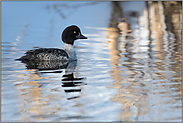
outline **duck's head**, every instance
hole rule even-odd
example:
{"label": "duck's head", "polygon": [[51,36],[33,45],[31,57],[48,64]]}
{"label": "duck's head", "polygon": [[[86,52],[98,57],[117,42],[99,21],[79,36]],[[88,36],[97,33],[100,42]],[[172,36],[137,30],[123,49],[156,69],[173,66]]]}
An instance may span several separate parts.
{"label": "duck's head", "polygon": [[78,27],[74,25],[73,25],[71,26],[70,26],[64,29],[63,33],[62,34],[62,41],[65,43],[73,45],[75,40],[80,39],[86,39],[88,38],[82,35],[80,30],[79,27]]}

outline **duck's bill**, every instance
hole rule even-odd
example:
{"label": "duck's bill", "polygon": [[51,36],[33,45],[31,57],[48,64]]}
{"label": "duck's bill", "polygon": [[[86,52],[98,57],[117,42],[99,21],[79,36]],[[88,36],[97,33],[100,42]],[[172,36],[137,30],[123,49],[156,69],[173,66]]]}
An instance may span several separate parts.
{"label": "duck's bill", "polygon": [[87,39],[87,37],[83,36],[85,35],[79,34],[79,35],[75,37],[78,39]]}

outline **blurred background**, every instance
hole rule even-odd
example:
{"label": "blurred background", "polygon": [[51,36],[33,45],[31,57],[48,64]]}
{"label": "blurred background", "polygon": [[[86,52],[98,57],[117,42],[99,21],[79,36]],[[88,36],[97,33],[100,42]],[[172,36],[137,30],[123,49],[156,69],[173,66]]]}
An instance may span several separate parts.
{"label": "blurred background", "polygon": [[[67,122],[74,121],[80,122],[89,121],[97,122],[108,121],[161,121],[182,122],[182,20],[182,1],[167,1],[163,2],[143,1],[123,1],[119,2],[111,1],[106,2],[92,1],[8,1],[2,1],[1,4],[1,121],[16,122],[36,121],[57,122],[63,121]],[[52,48],[64,48],[64,44],[61,40],[60,36],[65,27],[73,24],[79,26],[83,35],[87,36],[88,40],[77,40],[74,46],[78,55],[78,59],[77,63],[69,63],[65,64],[57,63],[24,63],[13,60],[20,57],[28,50],[41,47]]]}

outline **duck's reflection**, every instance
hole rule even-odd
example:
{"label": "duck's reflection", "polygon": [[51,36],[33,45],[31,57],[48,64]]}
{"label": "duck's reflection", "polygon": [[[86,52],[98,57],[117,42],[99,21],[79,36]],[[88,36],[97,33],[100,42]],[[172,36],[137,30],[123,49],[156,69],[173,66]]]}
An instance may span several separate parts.
{"label": "duck's reflection", "polygon": [[[54,74],[58,73],[62,73],[64,70],[65,68],[65,72],[62,76],[62,80],[61,78],[62,83],[61,87],[63,87],[65,92],[67,93],[80,92],[81,92],[81,90],[80,86],[85,85],[87,84],[81,81],[85,78],[78,78],[74,76],[74,73],[77,66],[77,61],[72,61],[56,62],[46,61],[42,62],[36,61],[22,61],[22,63],[26,64],[26,68],[29,69],[34,69],[38,70],[36,72],[37,74],[42,73],[40,74],[49,73],[54,73]],[[67,98],[68,100],[73,99],[79,98],[81,96],[76,96],[77,95],[73,94],[75,96],[71,97]]]}
{"label": "duck's reflection", "polygon": [[[63,87],[65,92],[67,93],[80,92],[81,92],[81,90],[80,86],[82,85],[86,85],[87,84],[81,81],[82,80],[85,78],[78,78],[74,77],[74,71],[77,65],[77,61],[72,61],[71,63],[70,61],[66,69],[65,70],[65,75],[61,76],[64,78],[60,81],[62,81],[62,87]],[[75,96],[73,97],[67,98],[68,100],[78,98],[81,96]]]}

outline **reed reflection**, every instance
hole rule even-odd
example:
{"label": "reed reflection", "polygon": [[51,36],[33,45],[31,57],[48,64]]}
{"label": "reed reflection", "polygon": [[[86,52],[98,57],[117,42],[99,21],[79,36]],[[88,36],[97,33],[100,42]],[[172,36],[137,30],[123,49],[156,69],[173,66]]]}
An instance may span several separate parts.
{"label": "reed reflection", "polygon": [[62,17],[64,19],[68,17],[68,13],[67,15],[65,9],[67,9],[67,13],[70,9],[69,17],[72,13],[72,11],[74,11],[78,8],[83,7],[95,5],[100,3],[102,3],[98,1],[96,2],[92,2],[94,1],[85,3],[81,2],[76,2],[76,3],[72,5],[73,4],[61,3],[62,4],[59,3],[51,5],[47,5],[45,9],[47,9],[49,12],[49,10],[53,10],[61,16],[59,17]]}
{"label": "reed reflection", "polygon": [[[182,34],[180,34],[182,28],[183,27],[179,25],[182,23],[181,17],[182,19],[182,9],[179,9],[183,6],[178,2],[171,2],[173,3],[167,2],[159,2],[157,3],[152,3],[151,6],[151,11],[153,19],[152,23],[153,29],[152,27],[153,31],[156,31],[155,36],[156,41],[155,43],[156,49],[159,53],[156,54],[156,58],[160,61],[153,63],[155,64],[158,71],[159,72],[154,72],[159,79],[162,80],[161,83],[165,83],[164,80],[167,80],[165,81],[172,84],[164,85],[161,86],[165,89],[166,87],[167,93],[161,92],[158,93],[163,94],[170,97],[172,96],[173,97],[171,101],[174,102],[174,98],[176,100],[182,99],[182,89],[180,85],[182,85],[182,76],[181,78],[182,70],[182,48],[179,47],[182,47]],[[170,94],[174,92],[178,92],[177,98],[176,96],[175,98]],[[177,90],[172,89],[177,87]],[[166,71],[170,71],[167,74]],[[172,83],[180,83],[178,84],[174,84]],[[168,62],[163,62],[166,61]]]}
{"label": "reed reflection", "polygon": [[[21,107],[22,120],[26,120],[28,121],[31,119],[28,114],[33,113],[32,118],[36,119],[37,120],[43,120],[48,118],[46,117],[60,117],[56,115],[56,114],[62,110],[62,104],[60,104],[60,100],[62,100],[64,104],[65,98],[68,100],[79,98],[81,93],[81,86],[86,85],[83,81],[84,78],[75,77],[74,74],[75,70],[77,66],[77,61],[67,62],[51,62],[49,61],[45,62],[41,62],[35,61],[37,62],[30,61],[32,62],[21,61],[25,64],[28,71],[32,71],[32,75],[27,75],[29,79],[27,79],[27,83],[18,84],[15,86],[22,87],[27,87],[27,89],[22,88],[20,93],[24,93],[19,97],[23,100],[22,109]],[[59,75],[60,76],[62,84],[60,86],[60,80],[56,79]],[[63,93],[62,94],[63,88],[66,94],[66,98]],[[56,106],[51,104],[57,103]],[[50,91],[50,93],[44,92],[46,91]]]}
{"label": "reed reflection", "polygon": [[[150,93],[148,89],[147,90],[148,86],[145,80],[143,79],[147,78],[150,68],[148,69],[146,62],[147,61],[151,62],[153,57],[151,56],[152,52],[152,40],[150,39],[145,43],[141,43],[141,45],[139,39],[133,39],[138,37],[131,34],[128,34],[134,31],[129,29],[130,25],[127,23],[125,18],[123,18],[121,22],[118,22],[114,23],[118,26],[113,26],[113,33],[109,33],[110,36],[108,36],[111,42],[111,44],[109,44],[109,48],[111,55],[111,61],[115,67],[111,69],[114,69],[113,78],[115,81],[114,88],[118,88],[119,90],[119,94],[115,96],[112,100],[115,101],[120,102],[123,104],[120,121],[137,121],[139,117],[147,114],[150,110],[150,103],[148,103],[148,94]],[[129,17],[133,18],[137,18],[137,22],[135,23],[139,24],[138,20],[140,15],[138,12],[133,12]],[[142,52],[142,49],[144,52],[144,46],[147,46],[144,44],[148,44],[148,49],[147,54]],[[120,20],[118,18],[121,18],[121,16],[118,16],[116,20]],[[151,38],[151,31],[149,31],[150,32],[149,34]],[[132,108],[136,109],[133,112]],[[121,12],[122,9],[117,10]],[[113,11],[114,14],[117,11]],[[142,53],[145,55],[140,54]],[[149,60],[148,57],[146,57],[149,56]],[[137,14],[132,14],[135,13]],[[121,33],[122,35],[119,34]],[[120,41],[118,40],[121,39]]]}
{"label": "reed reflection", "polygon": [[[126,20],[131,19],[136,20],[137,27],[140,27],[139,17],[143,15],[137,12],[132,12],[138,14],[132,14],[128,16],[128,19],[123,18],[122,21],[118,21],[122,18],[119,13],[118,16],[116,11],[122,11],[122,9],[115,10],[119,7],[119,5],[114,8],[112,14],[116,13],[117,17],[111,16],[113,21],[109,23],[108,38],[110,39],[109,46],[110,58],[111,64],[115,67],[112,67],[112,77],[115,81],[113,88],[119,89],[119,93],[111,100],[119,102],[123,104],[120,121],[138,121],[139,118],[146,115],[150,113],[151,110],[160,110],[165,113],[167,111],[164,109],[157,109],[158,105],[167,105],[170,109],[170,105],[175,103],[179,108],[179,102],[181,98],[182,93],[181,92],[181,79],[180,75],[182,74],[181,66],[182,60],[180,60],[181,56],[181,50],[180,46],[182,46],[181,40],[182,36],[180,33],[183,27],[176,26],[181,23],[179,14],[174,12],[180,10],[180,4],[172,13],[167,15],[168,16],[172,15],[167,20],[165,15],[167,8],[162,4],[166,4],[166,2],[147,2],[144,3],[146,8],[144,13],[146,18],[148,22],[143,26],[148,27],[143,29],[138,28],[140,34],[135,36],[132,34],[128,34],[133,31],[128,31],[131,24],[126,22]],[[146,28],[148,35],[142,37],[141,34]],[[150,99],[149,96],[156,96],[156,99]],[[173,113],[173,110],[169,110],[169,113]],[[165,97],[170,99],[166,101]],[[176,92],[176,95],[172,94]],[[170,23],[172,23],[172,27]]]}
{"label": "reed reflection", "polygon": [[[139,103],[141,96],[136,94],[134,86],[136,83],[135,75],[137,75],[137,70],[132,67],[136,59],[133,58],[134,51],[131,48],[133,45],[131,41],[135,39],[130,35],[127,34],[133,31],[128,28],[129,27],[128,23],[125,22],[125,18],[122,19],[122,22],[119,22],[119,18],[123,18],[122,10],[119,4],[119,2],[113,2],[113,9],[112,14],[116,15],[115,16],[111,16],[111,20],[110,25],[108,31],[108,38],[110,39],[109,46],[110,58],[111,64],[115,67],[112,67],[112,77],[115,81],[113,89],[114,88],[120,89],[119,90],[119,94],[116,95],[112,100],[114,101],[121,102],[123,105],[120,117],[120,121],[129,121],[130,117],[134,116],[137,118],[140,111],[139,108]],[[137,108],[137,113],[136,111],[135,115],[131,109],[131,107],[133,107]],[[144,106],[146,101],[141,102]],[[127,59],[125,61],[121,61],[121,59],[125,59],[123,58]],[[121,65],[122,66],[126,67],[123,69],[121,69]],[[126,42],[126,39],[131,40],[128,42]],[[126,76],[122,75],[122,73],[127,75]]]}

